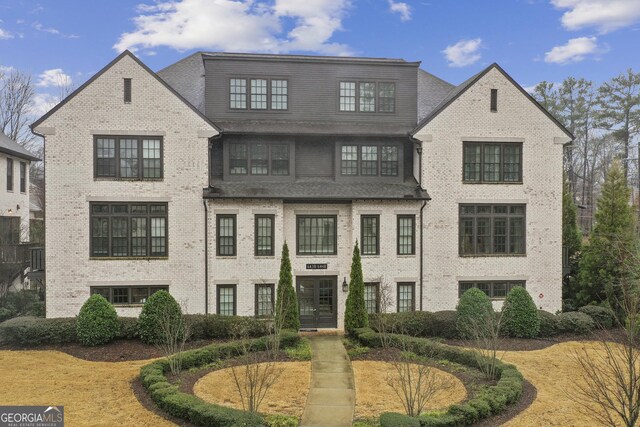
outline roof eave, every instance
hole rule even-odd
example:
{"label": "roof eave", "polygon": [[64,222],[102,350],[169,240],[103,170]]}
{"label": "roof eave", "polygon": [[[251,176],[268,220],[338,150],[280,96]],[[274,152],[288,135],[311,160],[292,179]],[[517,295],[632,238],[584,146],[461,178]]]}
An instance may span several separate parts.
{"label": "roof eave", "polygon": [[0,148],[0,152],[19,158],[31,161],[41,161],[41,159],[32,155],[25,154],[1,147]]}

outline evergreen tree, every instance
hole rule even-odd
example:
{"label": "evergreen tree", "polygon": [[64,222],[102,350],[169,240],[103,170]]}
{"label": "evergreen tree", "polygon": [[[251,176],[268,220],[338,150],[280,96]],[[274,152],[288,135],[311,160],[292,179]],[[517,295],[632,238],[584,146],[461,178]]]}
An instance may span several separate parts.
{"label": "evergreen tree", "polygon": [[345,316],[345,329],[347,333],[352,334],[356,328],[368,327],[368,315],[365,304],[364,295],[364,284],[362,268],[358,242],[356,241],[353,252],[351,271],[350,276],[349,293],[346,301]]}
{"label": "evergreen tree", "polygon": [[579,290],[577,277],[579,270],[579,258],[582,247],[582,236],[577,224],[577,218],[576,209],[571,192],[568,181],[565,176],[563,187],[562,236],[562,242],[563,248],[566,248],[568,252],[570,272],[563,278],[563,299],[574,300]]}
{"label": "evergreen tree", "polygon": [[582,255],[579,274],[580,290],[577,296],[578,303],[582,305],[593,303],[599,303],[607,300],[611,306],[615,308],[616,291],[624,280],[624,257],[631,252],[634,241],[634,216],[632,207],[629,202],[630,198],[630,190],[627,186],[622,167],[619,161],[615,160],[612,164],[602,189],[602,193],[598,201],[595,216],[595,224],[588,243]]}
{"label": "evergreen tree", "polygon": [[292,275],[292,271],[288,247],[286,241],[283,246],[282,252],[279,281],[277,289],[275,318],[276,326],[280,329],[292,329],[296,331],[300,328],[300,324],[297,297],[293,284]]}

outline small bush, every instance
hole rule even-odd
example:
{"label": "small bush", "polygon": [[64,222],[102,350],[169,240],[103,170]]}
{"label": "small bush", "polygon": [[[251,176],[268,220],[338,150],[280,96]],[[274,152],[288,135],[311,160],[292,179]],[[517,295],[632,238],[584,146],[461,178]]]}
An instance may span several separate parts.
{"label": "small bush", "polygon": [[138,318],[132,317],[121,317],[117,320],[119,320],[120,326],[119,333],[116,338],[125,339],[132,339],[139,338],[138,331]]}
{"label": "small bush", "polygon": [[602,328],[608,329],[613,327],[615,319],[615,315],[613,311],[609,308],[605,307],[592,305],[587,305],[589,306],[584,306],[578,309],[579,312],[589,315],[593,320],[597,327]]}
{"label": "small bush", "polygon": [[268,414],[270,415],[265,415],[265,419],[267,427],[298,427],[298,420],[296,417],[280,414]]}
{"label": "small bush", "polygon": [[104,344],[113,340],[118,334],[120,330],[120,324],[114,307],[102,296],[98,294],[94,294],[84,303],[79,313],[76,323],[76,331],[79,342],[88,346],[94,346]]}
{"label": "small bush", "polygon": [[515,286],[508,294],[505,300],[502,310],[502,320],[501,331],[507,336],[519,338],[532,338],[538,335],[540,327],[540,322],[535,304],[526,289],[520,286]]}
{"label": "small bush", "polygon": [[293,360],[305,361],[309,361],[312,357],[312,353],[310,343],[307,338],[301,338],[297,346],[293,347],[289,347],[285,349],[285,351],[288,357]]}
{"label": "small bush", "polygon": [[161,290],[151,295],[145,303],[140,314],[138,324],[138,333],[142,341],[148,344],[159,344],[163,340],[161,324],[163,317],[168,316],[173,319],[178,319],[182,314],[181,308],[174,298],[167,291]]}
{"label": "small bush", "polygon": [[559,333],[558,326],[559,328],[558,322],[559,323],[558,317],[552,313],[542,310],[538,310],[538,316],[540,324],[539,332],[538,336],[542,338],[546,338],[554,336]]}
{"label": "small bush", "polygon": [[561,313],[557,315],[558,321],[558,330],[560,333],[587,334],[591,332],[595,327],[595,323],[589,315],[581,312],[570,312],[566,313]]}
{"label": "small bush", "polygon": [[381,427],[420,427],[421,423],[418,419],[404,414],[388,412],[384,412],[380,417],[380,423]]}
{"label": "small bush", "polygon": [[40,300],[37,291],[25,290],[19,290],[21,291],[7,293],[4,303],[4,307],[15,312],[16,315],[25,316],[33,316],[37,317],[41,314],[38,313],[42,310],[39,308]]}
{"label": "small bush", "polygon": [[483,324],[488,317],[493,314],[493,308],[491,302],[486,294],[477,288],[471,288],[466,291],[460,299],[457,308],[457,317],[456,326],[459,336],[464,339],[470,339],[474,337],[475,331],[478,326]]}
{"label": "small bush", "polygon": [[77,341],[76,326],[76,318],[57,318],[49,319],[33,317],[17,317],[8,320],[0,324],[0,340],[11,344],[27,346],[46,344],[62,344]]}
{"label": "small bush", "polygon": [[250,317],[234,316],[222,316],[215,314],[196,314],[194,315],[185,315],[185,321],[191,325],[191,339],[226,339],[234,337],[234,333],[241,330],[245,332],[248,337],[260,337],[268,334],[271,323],[269,320]]}
{"label": "small bush", "polygon": [[370,327],[380,333],[379,328],[382,324],[387,325],[388,330],[385,332],[398,333],[418,337],[436,337],[448,339],[453,339],[457,337],[456,323],[457,315],[457,311],[449,310],[450,311],[428,312],[421,312],[421,311],[397,313],[378,313],[369,315],[369,323]]}
{"label": "small bush", "polygon": [[3,307],[1,308],[0,309],[0,323],[5,321],[16,316],[18,314],[12,309],[11,309]]}
{"label": "small bush", "polygon": [[453,310],[448,310],[442,311],[433,312],[430,319],[431,323],[427,329],[426,336],[437,337],[447,339],[453,339],[458,338],[457,325],[457,311]]}

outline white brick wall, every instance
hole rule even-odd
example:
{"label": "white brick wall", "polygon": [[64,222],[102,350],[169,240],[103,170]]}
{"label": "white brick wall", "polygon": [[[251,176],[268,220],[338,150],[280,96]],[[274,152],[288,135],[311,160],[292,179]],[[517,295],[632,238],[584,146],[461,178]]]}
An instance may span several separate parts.
{"label": "white brick wall", "polygon": [[[130,57],[125,56],[43,122],[36,131],[47,132],[45,145],[46,177],[46,213],[47,317],[75,316],[89,295],[91,285],[110,285],[168,283],[172,294],[192,313],[204,311],[204,208],[201,196],[203,188],[207,186],[207,138],[198,138],[198,131],[212,132],[211,126],[194,112]],[[89,243],[89,202],[96,201],[168,201],[168,259],[154,260],[90,260]],[[93,170],[93,135],[107,133],[121,135],[161,135],[164,139],[164,180],[155,182],[143,181],[95,181]],[[132,103],[123,103],[123,78],[132,78]],[[120,315],[137,315],[139,307],[117,307]]]}
{"label": "white brick wall", "polygon": [[[425,211],[425,279],[427,286],[424,302],[426,310],[454,309],[458,298],[458,281],[473,279],[524,279],[528,290],[539,307],[552,312],[561,308],[562,241],[561,234],[562,184],[562,145],[553,138],[567,138],[562,131],[499,72],[494,68],[450,105],[417,134],[416,138],[423,141],[423,182],[433,200],[429,202]],[[458,203],[483,203],[526,203],[526,257],[458,257]],[[523,184],[462,184],[463,140],[475,141],[523,141]],[[491,89],[498,89],[498,111],[493,113],[489,111]]]}
{"label": "white brick wall", "polygon": [[[20,238],[21,242],[28,242],[29,240],[29,161],[12,156],[7,155],[4,153],[0,153],[0,216],[21,216],[21,234]],[[13,159],[13,191],[7,191],[7,158]],[[20,193],[20,162],[25,162],[27,166],[26,175],[26,193]],[[16,209],[19,205],[20,209]]]}

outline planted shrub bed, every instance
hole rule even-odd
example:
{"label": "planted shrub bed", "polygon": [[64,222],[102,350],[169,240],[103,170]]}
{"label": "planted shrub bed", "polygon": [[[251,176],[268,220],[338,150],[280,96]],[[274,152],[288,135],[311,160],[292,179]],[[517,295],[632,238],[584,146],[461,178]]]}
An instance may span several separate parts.
{"label": "planted shrub bed", "polygon": [[[514,403],[521,397],[524,381],[523,377],[516,367],[499,361],[497,366],[498,376],[497,384],[480,391],[470,400],[464,403],[451,405],[445,413],[431,414],[424,414],[417,418],[421,426],[425,427],[438,426],[452,426],[469,425],[493,415],[499,414],[509,405]],[[390,346],[404,349],[422,356],[444,359],[473,368],[478,369],[478,357],[475,352],[440,343],[427,339],[394,334],[386,334]],[[356,329],[356,337],[364,345],[368,347],[380,347],[382,343],[380,334],[369,328]],[[384,414],[380,417],[381,427],[387,427],[405,425],[415,425],[414,419],[400,414],[389,415]]]}
{"label": "planted shrub bed", "polygon": [[[258,414],[208,403],[192,394],[181,391],[178,385],[172,384],[167,376],[169,372],[169,364],[166,359],[154,362],[141,368],[140,379],[152,400],[157,404],[160,409],[172,416],[186,420],[197,426],[229,427],[234,426],[257,426],[272,425],[272,419],[283,423],[283,416],[275,417],[265,417]],[[183,352],[182,366],[184,370],[204,367],[213,363],[241,355],[244,347],[241,342],[230,342],[222,344],[214,344],[202,348]],[[300,338],[296,332],[290,331],[283,331],[280,338],[282,348],[294,347],[298,345]],[[250,341],[249,345],[250,351],[260,351],[265,350],[268,337],[261,337]]]}

